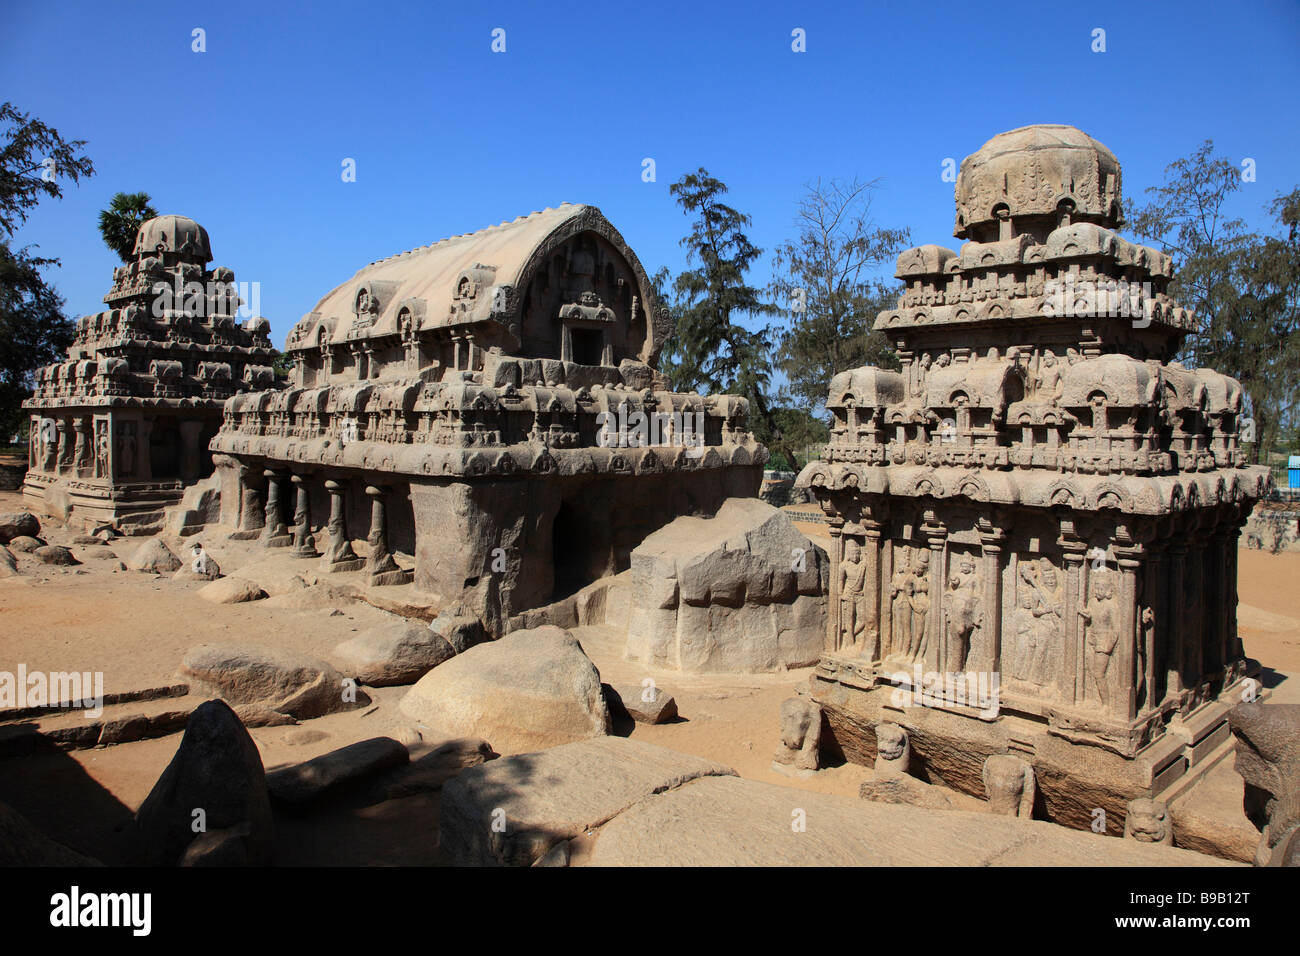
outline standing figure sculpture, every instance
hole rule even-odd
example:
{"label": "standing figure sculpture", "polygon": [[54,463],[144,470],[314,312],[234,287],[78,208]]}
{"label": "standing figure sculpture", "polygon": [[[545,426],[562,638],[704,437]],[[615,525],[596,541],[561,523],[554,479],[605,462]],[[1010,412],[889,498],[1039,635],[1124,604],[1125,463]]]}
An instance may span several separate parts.
{"label": "standing figure sculpture", "polygon": [[909,548],[903,547],[899,556],[898,568],[892,577],[890,594],[893,652],[909,656],[912,652],[913,635],[912,630],[912,604],[913,582],[909,566]]}
{"label": "standing figure sculpture", "polygon": [[856,541],[849,539],[846,543],[845,559],[841,565],[840,596],[841,618],[841,647],[857,646],[861,641],[866,623],[863,611],[865,576],[866,569],[865,564],[861,559],[860,547]]}
{"label": "standing figure sculpture", "polygon": [[1110,572],[1104,571],[1094,574],[1091,588],[1092,592],[1086,608],[1079,609],[1078,613],[1087,626],[1086,648],[1089,673],[1093,679],[1102,709],[1107,709],[1110,703],[1109,672],[1110,663],[1118,641],[1120,629],[1118,609],[1114,597],[1114,588]]}

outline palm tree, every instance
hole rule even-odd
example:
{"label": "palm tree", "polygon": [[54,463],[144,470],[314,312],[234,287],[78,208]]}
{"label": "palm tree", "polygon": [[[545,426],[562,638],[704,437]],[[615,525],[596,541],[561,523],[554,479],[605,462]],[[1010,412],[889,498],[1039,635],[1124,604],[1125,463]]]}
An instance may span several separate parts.
{"label": "palm tree", "polygon": [[134,245],[140,226],[146,221],[159,215],[149,203],[151,197],[146,193],[119,193],[112,198],[109,208],[99,213],[99,229],[106,245],[118,255],[124,263],[131,261]]}

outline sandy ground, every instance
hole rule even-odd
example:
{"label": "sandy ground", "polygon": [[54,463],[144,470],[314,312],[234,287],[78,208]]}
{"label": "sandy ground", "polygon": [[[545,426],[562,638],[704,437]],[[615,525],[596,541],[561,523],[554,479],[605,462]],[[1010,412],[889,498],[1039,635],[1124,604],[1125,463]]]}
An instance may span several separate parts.
{"label": "sandy ground", "polygon": [[[0,580],[0,670],[85,670],[104,671],[106,692],[171,684],[185,649],[207,641],[249,641],[288,647],[323,656],[338,642],[387,618],[387,613],[363,604],[299,610],[261,601],[240,605],[212,605],[194,594],[203,585],[117,569],[142,539],[117,539],[110,548],[72,547],[84,563],[74,568],[47,567],[19,554],[21,577]],[[779,729],[779,703],[809,681],[810,669],[776,675],[706,676],[650,671],[622,660],[620,637],[606,628],[585,628],[579,636],[606,682],[639,684],[647,675],[677,700],[681,719],[658,727],[623,722],[617,733],[728,764],[746,777],[802,789],[853,795],[872,772],[853,765],[832,766],[807,779],[785,777],[770,768]],[[0,797],[56,839],[108,862],[124,861],[126,827],[177,747],[178,735],[107,748],[0,760]],[[307,819],[277,814],[277,862],[288,864],[437,863],[437,791],[379,803],[358,793]],[[1276,701],[1300,702],[1300,680],[1285,679],[1300,668],[1300,553],[1240,552],[1239,622],[1248,654],[1262,662]],[[400,720],[396,705],[406,688],[375,690],[370,708],[311,721],[301,727],[252,729],[267,770],[308,758],[362,738],[391,733]],[[203,542],[222,567],[231,571],[266,556],[255,544],[211,539]],[[295,563],[281,552],[273,561],[276,576],[315,562]],[[22,510],[19,496],[0,492],[0,511]],[[804,532],[821,539],[829,536],[824,523],[798,522]],[[71,536],[51,526],[42,533],[52,543],[67,543]],[[303,743],[303,727],[322,732],[321,738]]]}

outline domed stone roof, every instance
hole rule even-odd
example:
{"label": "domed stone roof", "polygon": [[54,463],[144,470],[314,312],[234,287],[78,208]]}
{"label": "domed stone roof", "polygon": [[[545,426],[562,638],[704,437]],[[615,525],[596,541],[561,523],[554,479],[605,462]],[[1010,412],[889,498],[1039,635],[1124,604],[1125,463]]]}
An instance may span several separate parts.
{"label": "domed stone roof", "polygon": [[159,250],[175,253],[190,261],[206,264],[212,259],[208,234],[204,228],[192,219],[177,215],[162,215],[149,220],[142,224],[138,232],[133,252],[135,256],[151,254]]}
{"label": "domed stone roof", "polygon": [[1121,225],[1121,168],[1112,151],[1075,127],[1064,125],[1031,125],[997,135],[962,162],[955,189],[956,213],[955,237],[976,239],[985,229],[1009,215],[1013,220],[1029,217],[1057,217],[1064,203],[1073,222],[1093,222],[1111,229]]}

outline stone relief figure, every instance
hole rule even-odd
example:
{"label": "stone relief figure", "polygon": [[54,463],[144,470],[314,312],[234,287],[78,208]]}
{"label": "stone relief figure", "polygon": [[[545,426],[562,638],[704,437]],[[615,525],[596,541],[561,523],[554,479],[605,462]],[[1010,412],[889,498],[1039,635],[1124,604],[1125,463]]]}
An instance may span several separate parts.
{"label": "stone relief figure", "polygon": [[1078,610],[1079,615],[1087,626],[1086,649],[1089,673],[1092,677],[1102,710],[1109,708],[1110,702],[1109,670],[1112,656],[1118,642],[1120,627],[1119,613],[1114,593],[1114,586],[1111,573],[1105,571],[1095,573],[1091,586],[1091,594],[1086,607]]}
{"label": "stone relief figure", "polygon": [[1036,385],[1040,402],[1045,400],[1056,402],[1061,397],[1063,386],[1062,371],[1055,354],[1050,351],[1045,351],[1042,356]]}
{"label": "stone relief figure", "polygon": [[772,763],[772,769],[788,775],[809,776],[818,769],[822,719],[821,708],[806,697],[791,697],[782,702],[780,711],[781,721],[781,734],[780,743]]}
{"label": "stone relief figure", "polygon": [[1124,838],[1141,842],[1168,845],[1173,845],[1172,822],[1165,802],[1147,798],[1138,798],[1128,802],[1125,823]]}
{"label": "stone relief figure", "polygon": [[841,635],[841,649],[861,642],[866,623],[863,605],[866,567],[861,558],[861,551],[858,541],[847,539],[845,545],[845,558],[841,565],[840,596],[841,615],[840,619]]}
{"label": "stone relief figure", "polygon": [[58,437],[58,429],[54,419],[42,419],[39,427],[42,459],[41,470],[47,472],[53,472],[57,465]]}
{"label": "stone relief figure", "polygon": [[1014,816],[1024,819],[1031,819],[1036,795],[1036,781],[1033,767],[1025,761],[1011,754],[996,754],[988,757],[984,764],[982,774],[988,801],[989,812],[1001,815]]}
{"label": "stone relief figure", "polygon": [[912,651],[912,604],[913,580],[909,565],[910,549],[905,546],[900,549],[897,569],[891,579],[890,591],[893,650],[899,654],[910,655]]}
{"label": "stone relief figure", "polygon": [[952,673],[964,670],[966,658],[976,633],[983,623],[983,611],[979,585],[981,577],[976,573],[974,558],[968,554],[963,554],[959,563],[959,569],[949,576],[949,591],[944,596],[944,605],[946,632],[945,637],[945,669]]}
{"label": "stone relief figure", "polygon": [[924,353],[919,360],[911,391],[913,397],[921,397],[924,393],[924,388],[925,376],[931,366],[933,360],[929,353]]}
{"label": "stone relief figure", "polygon": [[929,549],[917,549],[915,557],[915,568],[912,578],[911,601],[911,621],[912,625],[908,656],[912,658],[923,658],[928,650],[928,634],[926,626],[931,605],[929,576],[930,554]]}
{"label": "stone relief figure", "polygon": [[877,746],[877,754],[874,763],[874,771],[876,779],[905,776],[909,774],[911,753],[909,737],[905,729],[893,722],[881,722],[875,726]]}
{"label": "stone relief figure", "polygon": [[1053,637],[1060,633],[1061,604],[1056,568],[1044,557],[1040,568],[1030,562],[1022,563],[1019,571],[1020,581],[1016,619],[1017,637],[1016,653],[1013,662],[1012,677],[1040,686],[1048,682],[1047,663]]}
{"label": "stone relief figure", "polygon": [[111,478],[110,467],[110,442],[107,421],[97,421],[95,427],[96,432],[95,443],[95,478]]}

